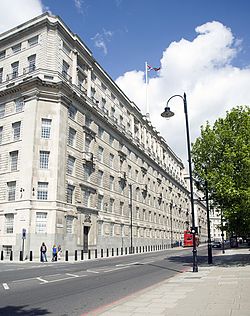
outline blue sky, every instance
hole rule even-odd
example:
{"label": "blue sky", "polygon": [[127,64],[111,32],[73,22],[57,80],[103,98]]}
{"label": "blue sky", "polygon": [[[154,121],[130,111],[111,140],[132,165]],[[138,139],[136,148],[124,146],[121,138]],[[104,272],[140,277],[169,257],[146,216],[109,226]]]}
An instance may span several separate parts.
{"label": "blue sky", "polygon": [[[250,21],[249,17],[250,7],[250,2],[246,0],[172,0],[87,0],[80,1],[68,0],[42,0],[43,5],[49,8],[52,13],[60,16],[71,29],[71,30],[79,35],[92,51],[97,60],[111,76],[114,79],[126,72],[134,69],[143,70],[145,61],[157,66],[161,57],[163,51],[172,41],[178,41],[182,38],[192,40],[195,36],[195,28],[199,25],[212,21],[218,21],[231,28],[236,37],[243,40],[245,49],[234,62],[236,65],[244,65],[249,64],[250,56]],[[107,52],[105,54],[102,48],[97,48],[93,39],[98,33],[102,36],[107,48]],[[110,39],[105,36],[105,31],[113,33]],[[79,7],[75,4],[79,2]]]}
{"label": "blue sky", "polygon": [[145,114],[146,92],[144,67],[145,60],[153,67],[162,67],[159,72],[149,72],[148,88],[150,115],[152,123],[184,163],[187,159],[183,105],[180,100],[171,101],[171,108],[176,115],[167,121],[160,116],[170,95],[187,93],[191,138],[193,142],[200,133],[200,126],[207,121],[213,124],[216,119],[225,115],[234,106],[250,104],[250,20],[249,16],[250,8],[250,1],[246,0],[105,0],[0,0],[0,32],[4,31],[48,10],[55,15],[59,15],[73,32],[79,35],[92,52],[95,58],[99,63],[128,96]]}

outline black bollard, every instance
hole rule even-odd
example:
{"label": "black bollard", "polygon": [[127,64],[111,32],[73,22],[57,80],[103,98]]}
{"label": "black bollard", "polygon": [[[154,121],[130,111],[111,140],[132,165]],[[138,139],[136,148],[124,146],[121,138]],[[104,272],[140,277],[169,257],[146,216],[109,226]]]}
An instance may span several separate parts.
{"label": "black bollard", "polygon": [[3,254],[3,250],[1,250],[1,260],[2,262],[4,258]]}
{"label": "black bollard", "polygon": [[88,250],[88,259],[91,259],[91,250]]}
{"label": "black bollard", "polygon": [[65,261],[68,261],[68,250],[66,250],[65,253]]}
{"label": "black bollard", "polygon": [[95,249],[95,258],[97,258],[97,249]]}
{"label": "black bollard", "polygon": [[30,256],[29,260],[32,261],[33,261],[33,254],[31,250],[30,252]]}
{"label": "black bollard", "polygon": [[20,251],[19,260],[22,261],[23,261],[23,253],[24,252]]}
{"label": "black bollard", "polygon": [[84,260],[84,252],[85,251],[81,250],[81,260]]}
{"label": "black bollard", "polygon": [[75,250],[75,261],[77,261],[77,250]]}
{"label": "black bollard", "polygon": [[103,258],[103,249],[101,249],[101,258]]}

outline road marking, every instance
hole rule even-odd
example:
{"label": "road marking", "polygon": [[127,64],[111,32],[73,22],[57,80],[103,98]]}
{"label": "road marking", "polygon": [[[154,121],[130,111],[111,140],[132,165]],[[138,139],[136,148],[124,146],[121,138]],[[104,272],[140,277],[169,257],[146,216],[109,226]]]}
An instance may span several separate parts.
{"label": "road marking", "polygon": [[9,285],[8,287],[7,283],[4,283],[2,284],[4,289],[7,290],[9,289]]}
{"label": "road marking", "polygon": [[71,276],[75,277],[79,277],[79,275],[68,273],[65,274]]}
{"label": "road marking", "polygon": [[97,271],[90,270],[86,270],[87,272],[99,274],[99,272]]}
{"label": "road marking", "polygon": [[136,265],[134,264],[139,264],[139,262],[130,262],[132,263],[123,264],[119,264],[115,265],[118,267],[121,266],[121,267],[125,266]]}
{"label": "road marking", "polygon": [[36,279],[44,283],[47,283],[50,282],[46,280],[39,277],[36,278]]}

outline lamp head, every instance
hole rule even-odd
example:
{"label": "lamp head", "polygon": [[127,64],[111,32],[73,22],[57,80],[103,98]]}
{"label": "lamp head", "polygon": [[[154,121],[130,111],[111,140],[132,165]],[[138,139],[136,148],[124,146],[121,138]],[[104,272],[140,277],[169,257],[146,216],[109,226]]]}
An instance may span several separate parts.
{"label": "lamp head", "polygon": [[174,116],[174,111],[173,113],[170,109],[170,107],[166,106],[164,111],[165,112],[161,113],[161,116],[165,118],[169,118],[173,116]]}

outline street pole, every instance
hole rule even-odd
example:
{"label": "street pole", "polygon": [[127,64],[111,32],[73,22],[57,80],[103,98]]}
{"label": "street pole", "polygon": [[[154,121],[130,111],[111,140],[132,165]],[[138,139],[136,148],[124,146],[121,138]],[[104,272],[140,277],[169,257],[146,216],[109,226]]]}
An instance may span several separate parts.
{"label": "street pole", "polygon": [[193,272],[198,272],[197,254],[196,241],[196,236],[195,217],[194,206],[193,185],[192,169],[191,152],[190,140],[189,131],[188,115],[187,106],[186,93],[184,93],[184,96],[178,95],[174,95],[168,99],[167,104],[164,111],[161,115],[162,117],[169,118],[173,116],[174,114],[170,109],[170,107],[168,107],[168,104],[171,99],[175,97],[180,97],[183,101],[186,126],[187,147],[188,153],[189,177],[190,181],[190,197],[191,203],[192,223],[192,227],[191,231],[193,236]]}
{"label": "street pole", "polygon": [[171,237],[170,235],[171,239],[171,248],[173,248],[173,227],[172,223],[173,225],[172,220],[172,213],[173,203],[171,203],[170,206],[170,226],[171,232],[170,230]]}
{"label": "street pole", "polygon": [[131,231],[130,236],[130,252],[132,255],[133,251],[133,232],[132,230],[133,226],[132,211],[132,184],[129,184],[129,191],[130,197],[129,195],[130,200],[129,204],[130,210],[130,233]]}
{"label": "street pole", "polygon": [[184,105],[184,109],[186,125],[187,146],[188,154],[189,176],[190,182],[190,194],[191,204],[192,220],[192,224],[193,244],[193,272],[198,272],[197,254],[196,243],[196,237],[195,220],[194,205],[193,186],[192,168],[191,153],[190,139],[189,132],[189,128],[188,117],[187,106],[186,93],[184,93],[183,101]]}
{"label": "street pole", "polygon": [[208,241],[208,264],[212,264],[213,263],[212,254],[211,236],[210,225],[210,220],[209,207],[208,190],[207,180],[205,180],[205,188],[206,200],[207,216],[207,225]]}

